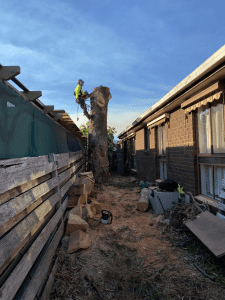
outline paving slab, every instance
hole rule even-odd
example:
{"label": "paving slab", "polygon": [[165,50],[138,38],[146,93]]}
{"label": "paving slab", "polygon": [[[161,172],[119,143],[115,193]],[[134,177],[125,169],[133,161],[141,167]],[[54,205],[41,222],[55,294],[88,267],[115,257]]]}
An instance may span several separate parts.
{"label": "paving slab", "polygon": [[195,236],[198,237],[203,244],[218,258],[223,256],[224,254],[225,256],[225,222],[221,220],[217,217],[211,213],[207,211],[205,211],[197,216],[197,218],[193,220],[188,220],[185,225],[186,225]]}

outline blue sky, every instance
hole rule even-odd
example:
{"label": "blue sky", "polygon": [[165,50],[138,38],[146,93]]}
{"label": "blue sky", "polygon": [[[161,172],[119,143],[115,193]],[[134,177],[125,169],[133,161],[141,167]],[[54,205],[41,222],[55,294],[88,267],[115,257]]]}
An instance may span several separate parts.
{"label": "blue sky", "polygon": [[88,121],[83,115],[80,106],[78,112],[79,119],[77,123],[77,106],[73,92],[77,84],[77,79],[84,79],[83,89],[91,93],[95,87],[102,85],[110,88],[112,98],[109,102],[108,111],[108,125],[116,128],[117,132],[115,137],[151,106],[158,101],[168,92],[220,48],[224,45],[224,1],[202,1],[162,0],[158,1],[148,0],[107,0],[63,1],[55,0],[23,1],[9,0],[0,2],[0,62],[3,66],[10,65],[16,65],[21,67],[21,74],[16,77],[30,90],[42,90],[41,101],[46,105],[54,105],[56,109],[65,109],[78,126]]}

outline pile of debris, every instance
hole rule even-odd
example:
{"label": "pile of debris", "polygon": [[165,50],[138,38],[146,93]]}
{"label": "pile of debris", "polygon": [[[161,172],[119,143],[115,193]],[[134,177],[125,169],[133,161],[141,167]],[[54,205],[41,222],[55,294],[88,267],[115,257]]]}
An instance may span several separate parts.
{"label": "pile of debris", "polygon": [[72,185],[68,193],[70,197],[69,199],[68,208],[70,209],[68,217],[68,221],[65,233],[66,237],[68,234],[70,237],[68,253],[72,253],[80,249],[85,249],[89,247],[91,243],[91,238],[86,232],[89,226],[88,222],[88,218],[93,218],[96,214],[100,214],[102,211],[101,205],[93,199],[97,199],[97,193],[94,188],[95,180],[92,172],[84,172],[80,173],[76,180],[74,185]]}

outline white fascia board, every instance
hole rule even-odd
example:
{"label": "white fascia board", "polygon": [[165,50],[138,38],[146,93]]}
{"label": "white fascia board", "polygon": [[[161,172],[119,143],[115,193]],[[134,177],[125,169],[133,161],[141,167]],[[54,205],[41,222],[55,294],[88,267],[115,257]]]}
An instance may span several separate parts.
{"label": "white fascia board", "polygon": [[166,113],[164,114],[152,121],[147,124],[147,127],[158,121],[162,119],[167,118],[169,119],[170,116],[169,113]]}

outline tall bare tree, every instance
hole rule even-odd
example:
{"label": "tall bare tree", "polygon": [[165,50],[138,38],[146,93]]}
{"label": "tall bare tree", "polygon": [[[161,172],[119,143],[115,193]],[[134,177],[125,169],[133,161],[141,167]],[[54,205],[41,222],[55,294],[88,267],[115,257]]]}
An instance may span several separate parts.
{"label": "tall bare tree", "polygon": [[109,88],[101,86],[94,89],[92,93],[90,98],[91,102],[91,116],[89,126],[89,141],[88,154],[89,164],[88,169],[92,171],[95,178],[96,183],[100,183],[107,182],[109,177],[108,154],[107,128],[107,120],[108,102],[112,97]]}

